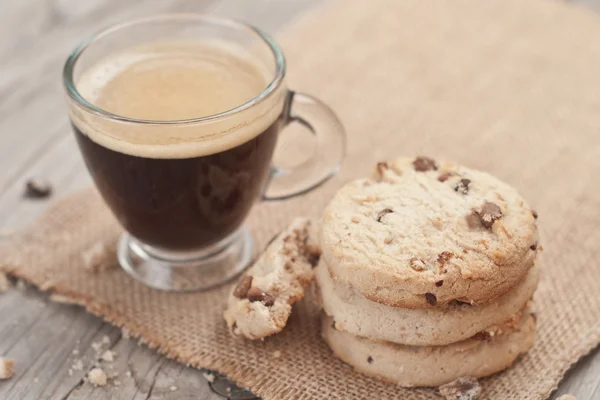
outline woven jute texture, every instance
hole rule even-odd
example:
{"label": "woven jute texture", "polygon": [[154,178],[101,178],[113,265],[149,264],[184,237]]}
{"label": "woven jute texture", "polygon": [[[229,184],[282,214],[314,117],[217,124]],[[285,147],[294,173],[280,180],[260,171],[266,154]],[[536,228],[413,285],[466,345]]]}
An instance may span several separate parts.
{"label": "woven jute texture", "polygon": [[[550,0],[395,0],[341,1],[329,3],[302,18],[280,38],[288,57],[290,86],[320,97],[336,110],[348,130],[348,156],[341,172],[334,179],[302,198],[257,205],[249,220],[259,248],[294,215],[317,217],[332,194],[344,181],[367,174],[373,163],[400,155],[425,154],[440,159],[445,158],[488,171],[515,186],[538,212],[544,250],[541,255],[543,274],[537,294],[538,335],[534,348],[509,370],[483,380],[484,399],[546,399],[569,367],[600,342],[600,269],[597,256],[600,237],[600,73],[600,19],[589,12]],[[280,334],[257,343],[231,339],[221,316],[229,287],[193,294],[173,294],[147,289],[117,268],[92,275],[82,267],[81,253],[98,241],[115,241],[120,229],[93,189],[61,200],[31,228],[0,248],[2,268],[44,289],[65,295],[116,325],[123,326],[158,351],[187,364],[219,370],[268,400],[295,399],[438,399],[434,389],[408,390],[360,375],[333,357],[318,335],[318,309],[310,299],[297,304],[288,327]],[[274,358],[273,351],[279,350],[282,357]]]}

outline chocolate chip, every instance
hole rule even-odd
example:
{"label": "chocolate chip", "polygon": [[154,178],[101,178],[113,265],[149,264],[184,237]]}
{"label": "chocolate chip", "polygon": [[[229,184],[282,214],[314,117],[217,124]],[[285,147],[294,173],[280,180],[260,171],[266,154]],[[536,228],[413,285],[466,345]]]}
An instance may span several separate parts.
{"label": "chocolate chip", "polygon": [[535,243],[531,245],[530,248],[531,250],[535,251],[537,248],[538,245],[539,244]]}
{"label": "chocolate chip", "polygon": [[491,337],[490,333],[485,331],[480,331],[482,332],[479,332],[473,336],[472,335],[472,339],[476,340],[485,341],[490,341],[491,339]]}
{"label": "chocolate chip", "polygon": [[264,305],[268,307],[273,305],[275,300],[274,296],[264,292],[260,289],[256,287],[253,287],[248,290],[247,294],[247,298],[252,302],[256,302],[258,301],[263,302]]}
{"label": "chocolate chip", "polygon": [[382,218],[386,215],[390,213],[394,213],[392,212],[394,211],[388,208],[385,208],[377,214],[376,220],[377,222],[381,222]]}
{"label": "chocolate chip", "polygon": [[450,177],[455,174],[448,172],[444,172],[438,176],[438,181],[443,182],[444,182],[450,178]]}
{"label": "chocolate chip", "polygon": [[265,306],[269,307],[273,306],[275,301],[275,297],[273,295],[266,293],[265,293],[262,301]]}
{"label": "chocolate chip", "polygon": [[310,253],[307,258],[307,260],[312,267],[315,267],[318,263],[320,259],[320,254],[318,253]]}
{"label": "chocolate chip", "polygon": [[453,253],[448,251],[444,251],[438,255],[437,262],[442,264],[442,265],[446,263],[449,259],[453,257]]}
{"label": "chocolate chip", "polygon": [[442,280],[435,282],[435,284],[438,288],[439,287],[443,286],[444,281]]}
{"label": "chocolate chip", "polygon": [[462,178],[457,184],[454,189],[455,191],[466,195],[467,194],[469,190],[469,186],[471,182],[471,180]]}
{"label": "chocolate chip", "polygon": [[239,281],[235,288],[233,293],[236,298],[242,299],[246,298],[251,287],[253,278],[252,276],[246,275]]}
{"label": "chocolate chip", "polygon": [[373,363],[373,358],[370,356],[368,356],[367,360],[369,364]]}
{"label": "chocolate chip", "polygon": [[534,218],[534,219],[538,219],[538,213],[534,210],[532,208],[531,213]]}
{"label": "chocolate chip", "polygon": [[432,293],[428,293],[430,292],[424,294],[426,300],[430,305],[434,306],[437,304],[437,300],[436,296]]}
{"label": "chocolate chip", "polygon": [[466,218],[467,226],[471,229],[477,229],[482,227],[482,223],[479,214],[475,211],[471,212],[473,213],[467,215]]}
{"label": "chocolate chip", "polygon": [[488,229],[492,228],[494,222],[502,217],[502,212],[499,206],[493,203],[489,202],[485,202],[482,207],[481,211],[477,212],[482,224]]}
{"label": "chocolate chip", "polygon": [[31,198],[44,198],[49,196],[52,192],[52,187],[49,182],[37,179],[30,179],[26,184],[25,196]]}
{"label": "chocolate chip", "polygon": [[437,166],[434,160],[430,158],[422,156],[418,156],[413,162],[413,165],[416,171],[423,172],[433,170],[437,170]]}

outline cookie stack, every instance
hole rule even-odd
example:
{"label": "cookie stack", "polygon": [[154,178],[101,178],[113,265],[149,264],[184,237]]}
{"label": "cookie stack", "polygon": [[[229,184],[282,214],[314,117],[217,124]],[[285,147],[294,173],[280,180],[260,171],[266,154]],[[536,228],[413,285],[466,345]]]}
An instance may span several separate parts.
{"label": "cookie stack", "polygon": [[488,174],[448,162],[440,162],[424,157],[377,164],[371,177],[350,182],[336,194],[325,211],[320,232],[322,256],[316,271],[320,299],[323,307],[322,335],[337,356],[363,373],[404,386],[438,386],[462,376],[483,377],[504,369],[534,344],[535,320],[529,304],[540,277],[536,257],[538,251],[537,216],[513,188]]}

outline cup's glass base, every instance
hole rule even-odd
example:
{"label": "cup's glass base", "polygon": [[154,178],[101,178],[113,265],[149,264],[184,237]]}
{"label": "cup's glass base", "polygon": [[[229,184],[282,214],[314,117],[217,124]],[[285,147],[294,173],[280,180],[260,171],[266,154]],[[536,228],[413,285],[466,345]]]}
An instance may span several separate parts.
{"label": "cup's glass base", "polygon": [[163,290],[179,292],[205,290],[226,282],[241,273],[249,264],[252,258],[253,250],[253,243],[251,234],[246,228],[242,228],[219,242],[201,250],[184,252],[174,252],[157,249],[142,243],[127,233],[123,234],[120,239],[117,253],[119,262],[122,268],[136,279],[151,287]]}

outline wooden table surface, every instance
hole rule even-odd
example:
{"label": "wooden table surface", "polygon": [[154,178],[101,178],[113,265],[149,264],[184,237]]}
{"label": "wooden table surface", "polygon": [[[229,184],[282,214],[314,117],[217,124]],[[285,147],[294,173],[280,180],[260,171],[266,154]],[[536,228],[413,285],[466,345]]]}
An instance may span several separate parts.
{"label": "wooden table surface", "polygon": [[[42,212],[51,201],[23,199],[23,187],[30,177],[41,177],[53,182],[55,197],[91,184],[68,125],[61,84],[61,68],[67,54],[81,39],[108,24],[136,17],[164,12],[208,12],[244,19],[276,35],[278,29],[300,14],[326,0],[149,0],[135,1],[101,0],[1,0],[0,8],[0,237],[22,228]],[[211,387],[202,372],[173,362],[123,336],[120,330],[87,313],[80,307],[51,302],[46,295],[34,289],[20,286],[0,295],[0,355],[16,359],[15,377],[0,382],[0,400],[41,399],[180,399],[213,400],[227,398],[226,381],[218,379]],[[567,393],[574,394],[578,400],[600,399],[600,349],[595,350],[571,369],[552,398]],[[115,351],[115,361],[103,365],[108,373],[118,373],[119,387],[111,383],[104,387],[95,388],[84,380],[87,373],[98,360],[96,346]],[[600,0],[579,0],[583,5],[600,11]],[[230,398],[253,398],[248,396],[234,390]],[[80,369],[77,360],[83,361]]]}

